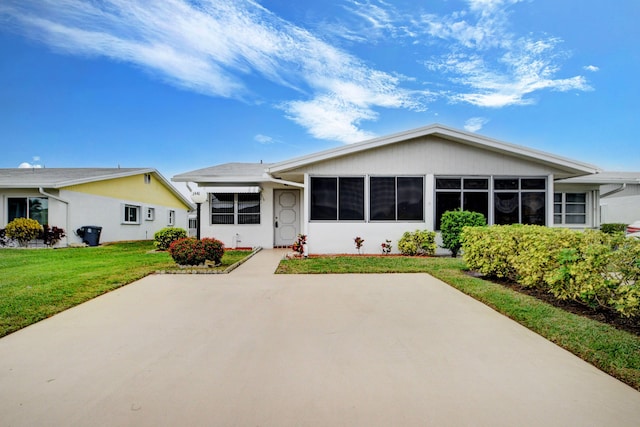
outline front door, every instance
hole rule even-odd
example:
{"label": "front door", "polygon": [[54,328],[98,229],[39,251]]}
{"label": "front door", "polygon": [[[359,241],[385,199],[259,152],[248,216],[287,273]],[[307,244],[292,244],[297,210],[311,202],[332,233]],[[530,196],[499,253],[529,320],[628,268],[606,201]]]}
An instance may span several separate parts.
{"label": "front door", "polygon": [[284,247],[292,245],[300,232],[300,190],[274,190],[274,227],[275,239],[274,243],[276,247]]}

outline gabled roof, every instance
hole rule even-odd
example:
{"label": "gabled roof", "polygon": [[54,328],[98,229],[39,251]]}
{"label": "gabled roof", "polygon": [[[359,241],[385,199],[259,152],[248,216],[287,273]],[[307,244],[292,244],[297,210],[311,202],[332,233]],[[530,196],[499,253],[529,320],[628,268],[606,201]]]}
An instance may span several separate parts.
{"label": "gabled roof", "polygon": [[316,153],[273,164],[268,170],[271,173],[285,172],[316,163],[372,149],[431,135],[470,146],[507,154],[516,157],[525,159],[533,162],[545,164],[576,174],[592,174],[601,171],[596,166],[517,145],[511,144],[451,128],[438,124],[434,124],[429,126],[402,132],[353,144],[346,145]]}
{"label": "gabled roof", "polygon": [[143,174],[147,173],[152,174],[157,178],[177,197],[188,206],[193,207],[191,202],[154,168],[10,168],[0,169],[0,188],[26,188],[35,189],[39,188],[58,189],[70,186]]}
{"label": "gabled roof", "polygon": [[202,183],[211,182],[265,182],[271,179],[265,171],[273,164],[253,163],[227,163],[219,165],[196,170],[173,176],[171,181],[178,182],[198,182]]}

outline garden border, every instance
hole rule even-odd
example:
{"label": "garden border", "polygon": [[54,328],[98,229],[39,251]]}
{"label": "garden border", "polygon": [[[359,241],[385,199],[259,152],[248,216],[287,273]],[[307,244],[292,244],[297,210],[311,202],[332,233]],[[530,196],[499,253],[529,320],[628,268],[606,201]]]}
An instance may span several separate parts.
{"label": "garden border", "polygon": [[213,270],[206,267],[196,267],[190,266],[182,269],[170,270],[156,270],[154,274],[228,274],[253,257],[257,253],[262,250],[262,247],[255,247],[248,256],[240,260],[223,270]]}

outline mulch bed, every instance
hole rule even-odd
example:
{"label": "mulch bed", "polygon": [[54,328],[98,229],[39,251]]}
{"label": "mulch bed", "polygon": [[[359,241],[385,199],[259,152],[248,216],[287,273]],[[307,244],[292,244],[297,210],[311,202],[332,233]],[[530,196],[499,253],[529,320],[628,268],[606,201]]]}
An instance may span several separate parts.
{"label": "mulch bed", "polygon": [[552,294],[536,288],[523,287],[522,285],[505,279],[491,278],[485,277],[473,272],[469,272],[468,274],[487,280],[513,290],[533,297],[544,302],[571,313],[595,320],[634,334],[640,337],[640,318],[627,318],[623,317],[616,312],[612,310],[600,307],[596,308],[592,308],[583,304],[569,300],[559,300]]}

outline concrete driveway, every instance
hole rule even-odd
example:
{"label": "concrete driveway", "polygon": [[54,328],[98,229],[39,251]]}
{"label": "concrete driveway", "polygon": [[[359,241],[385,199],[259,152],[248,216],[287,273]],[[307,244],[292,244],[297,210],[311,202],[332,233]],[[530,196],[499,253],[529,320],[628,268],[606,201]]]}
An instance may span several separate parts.
{"label": "concrete driveway", "polygon": [[640,421],[640,394],[528,330],[426,274],[278,276],[272,274],[282,252],[263,251],[230,275],[154,275],[0,339],[0,426],[512,426],[637,426]]}

